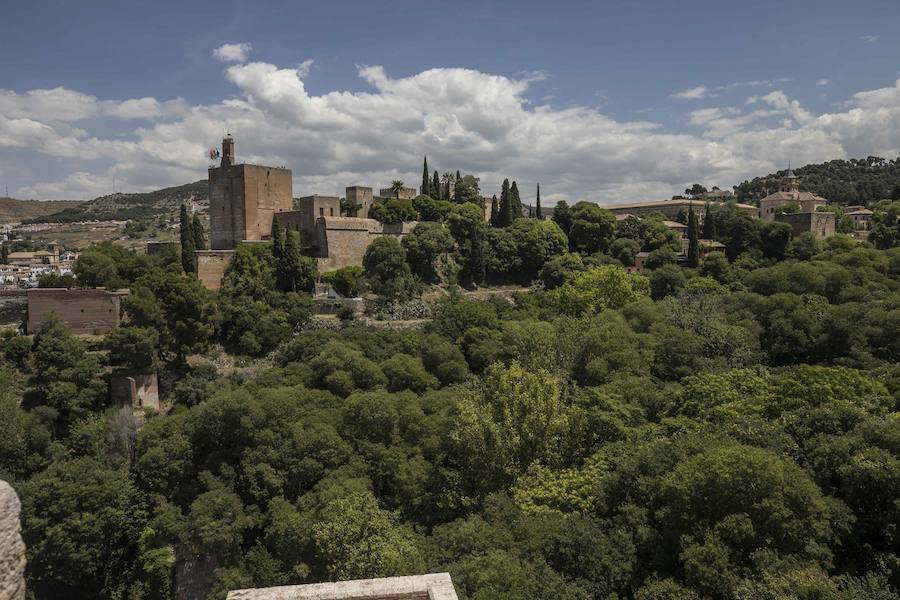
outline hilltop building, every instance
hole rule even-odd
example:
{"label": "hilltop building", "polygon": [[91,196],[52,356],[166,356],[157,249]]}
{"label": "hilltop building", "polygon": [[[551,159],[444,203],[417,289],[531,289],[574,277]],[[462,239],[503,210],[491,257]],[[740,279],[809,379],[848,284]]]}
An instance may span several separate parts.
{"label": "hilltop building", "polygon": [[391,188],[383,188],[379,190],[379,196],[387,198],[395,198],[413,200],[418,194],[417,188],[403,187],[398,191],[396,191]]}
{"label": "hilltop building", "polygon": [[826,205],[829,201],[810,192],[801,192],[799,188],[799,179],[790,168],[781,182],[779,190],[767,196],[760,200],[759,213],[760,218],[771,221],[776,219],[780,209],[795,204],[800,207],[798,213],[815,212],[818,207]]}
{"label": "hilltop building", "polygon": [[210,168],[208,173],[210,208],[210,249],[215,250],[231,250],[244,241],[261,241],[271,234],[273,216],[278,213],[293,210],[292,173],[290,169],[250,164],[235,164],[235,140],[229,135],[223,139],[220,166]]}

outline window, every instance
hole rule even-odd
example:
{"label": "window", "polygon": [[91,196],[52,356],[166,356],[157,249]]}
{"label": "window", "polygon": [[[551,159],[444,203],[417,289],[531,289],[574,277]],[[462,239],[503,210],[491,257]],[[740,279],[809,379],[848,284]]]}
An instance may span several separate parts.
{"label": "window", "polygon": [[320,216],[324,216],[324,209],[325,208],[321,207],[319,209],[319,214]]}
{"label": "window", "polygon": [[330,208],[330,216],[334,216],[334,212],[333,208]]}

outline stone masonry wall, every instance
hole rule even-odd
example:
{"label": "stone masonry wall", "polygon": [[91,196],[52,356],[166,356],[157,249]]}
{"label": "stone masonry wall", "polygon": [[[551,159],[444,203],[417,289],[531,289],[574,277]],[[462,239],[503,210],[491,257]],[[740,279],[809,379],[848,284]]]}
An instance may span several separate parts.
{"label": "stone masonry wall", "polygon": [[21,504],[15,491],[7,482],[0,480],[0,599],[7,600],[24,600],[26,596],[26,588],[24,574],[26,563],[26,548],[22,539],[20,520]]}
{"label": "stone masonry wall", "polygon": [[61,289],[46,288],[27,290],[27,317],[26,332],[30,334],[35,333],[45,321],[55,314],[71,332],[77,334],[102,334],[120,326],[120,296],[127,295],[127,291],[112,292],[100,289]]}
{"label": "stone masonry wall", "polygon": [[214,292],[219,290],[226,270],[233,257],[234,250],[202,250],[195,252],[195,271],[203,286],[207,289]]}
{"label": "stone masonry wall", "polygon": [[410,232],[416,223],[383,224],[373,219],[340,217],[336,218],[320,218],[317,222],[317,234],[319,253],[317,259],[319,271],[324,272],[336,270],[348,266],[361,266],[366,250],[371,243],[381,235],[392,235],[400,239]]}

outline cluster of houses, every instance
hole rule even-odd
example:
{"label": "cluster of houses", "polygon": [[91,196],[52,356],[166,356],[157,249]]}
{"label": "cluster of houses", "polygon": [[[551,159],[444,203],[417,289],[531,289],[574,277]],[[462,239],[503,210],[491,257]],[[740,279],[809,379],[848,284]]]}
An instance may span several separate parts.
{"label": "cluster of houses", "polygon": [[18,251],[8,253],[5,260],[0,263],[0,286],[7,288],[30,288],[37,287],[39,279],[46,275],[56,275],[60,276],[72,274],[72,266],[78,255],[74,252],[61,250],[59,246],[51,243],[46,249],[31,251]]}

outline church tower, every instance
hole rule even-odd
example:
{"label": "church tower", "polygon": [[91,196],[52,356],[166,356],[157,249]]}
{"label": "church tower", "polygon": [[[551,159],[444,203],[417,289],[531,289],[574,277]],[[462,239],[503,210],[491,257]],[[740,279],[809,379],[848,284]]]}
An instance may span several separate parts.
{"label": "church tower", "polygon": [[789,164],[788,170],[783,178],[782,178],[780,190],[782,192],[795,193],[799,193],[799,179],[791,169]]}

